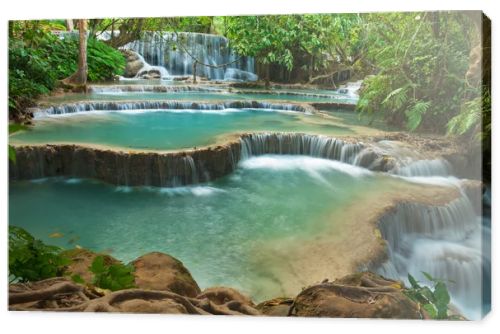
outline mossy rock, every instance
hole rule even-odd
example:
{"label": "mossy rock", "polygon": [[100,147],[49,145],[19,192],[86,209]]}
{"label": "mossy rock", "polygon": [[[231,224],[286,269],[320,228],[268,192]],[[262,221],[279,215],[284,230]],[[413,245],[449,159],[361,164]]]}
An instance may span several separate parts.
{"label": "mossy rock", "polygon": [[62,255],[66,257],[71,261],[66,269],[66,273],[70,276],[77,275],[81,277],[86,283],[92,283],[94,275],[89,268],[94,260],[98,256],[103,256],[105,264],[108,265],[119,263],[120,261],[109,255],[105,254],[96,253],[86,249],[82,248],[76,248],[74,249],[66,250],[62,252]]}

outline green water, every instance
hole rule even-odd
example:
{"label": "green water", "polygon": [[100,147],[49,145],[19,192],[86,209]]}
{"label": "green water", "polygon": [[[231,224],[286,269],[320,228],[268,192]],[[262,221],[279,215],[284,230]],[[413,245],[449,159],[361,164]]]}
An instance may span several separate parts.
{"label": "green water", "polygon": [[[172,255],[183,261],[201,287],[223,285],[238,288],[259,300],[276,296],[277,290],[262,273],[263,268],[255,261],[254,254],[268,243],[292,237],[299,241],[315,235],[332,224],[331,215],[342,210],[348,203],[357,202],[357,196],[375,188],[379,196],[383,193],[384,185],[383,177],[360,168],[334,161],[300,156],[268,156],[246,159],[232,175],[207,184],[180,188],[138,188],[116,187],[96,182],[73,179],[49,179],[33,181],[11,182],[9,188],[9,224],[24,227],[32,234],[46,242],[68,248],[78,245],[97,251],[107,251],[119,259],[127,262],[149,251],[161,251]],[[64,238],[50,238],[49,234],[60,232]]]}
{"label": "green water", "polygon": [[[351,126],[343,123],[343,119],[326,118],[316,115],[307,115],[297,112],[281,112],[257,110],[194,111],[182,110],[172,110],[170,111],[146,111],[92,112],[81,114],[72,114],[38,120],[31,130],[18,133],[10,137],[11,143],[47,143],[70,142],[97,144],[139,149],[153,149],[164,150],[197,147],[212,144],[217,141],[217,136],[238,132],[263,131],[279,131],[317,133],[335,136],[342,135],[348,135],[353,133]],[[350,123],[355,122],[352,115],[345,114],[345,120]]]}

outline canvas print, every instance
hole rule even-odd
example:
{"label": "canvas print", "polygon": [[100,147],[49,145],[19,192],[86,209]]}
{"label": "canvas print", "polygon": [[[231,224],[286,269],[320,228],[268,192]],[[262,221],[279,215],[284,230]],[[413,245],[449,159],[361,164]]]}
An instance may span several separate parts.
{"label": "canvas print", "polygon": [[491,296],[490,210],[491,204],[491,71],[490,20],[479,11],[351,13],[238,16],[18,20],[9,22],[9,182],[8,188],[9,229],[9,311],[111,312],[300,317],[478,320],[490,311]]}

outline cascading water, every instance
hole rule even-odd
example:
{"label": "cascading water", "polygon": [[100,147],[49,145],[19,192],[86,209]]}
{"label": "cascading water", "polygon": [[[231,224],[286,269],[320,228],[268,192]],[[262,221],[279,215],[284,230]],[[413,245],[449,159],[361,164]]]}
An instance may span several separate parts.
{"label": "cascading water", "polygon": [[346,94],[346,95],[354,97],[358,97],[358,95],[359,89],[360,89],[363,82],[364,81],[360,80],[355,82],[350,82],[345,85],[340,87],[337,91],[342,94]]}
{"label": "cascading water", "polygon": [[305,155],[341,161],[352,165],[356,156],[361,150],[364,145],[356,143],[349,143],[342,140],[324,136],[292,133],[263,133],[261,134],[252,134],[246,135],[241,138],[241,160],[247,159],[252,156],[267,154],[276,154]]}
{"label": "cascading water", "polygon": [[99,94],[108,93],[116,93],[139,92],[157,92],[161,93],[166,92],[170,93],[193,92],[223,93],[227,92],[227,89],[220,88],[214,87],[200,86],[190,85],[178,85],[180,86],[172,85],[173,86],[165,85],[149,85],[136,84],[132,85],[100,85],[102,86],[94,85],[89,87],[89,92]]}
{"label": "cascading water", "polygon": [[[240,57],[230,49],[228,40],[222,36],[208,34],[180,32],[181,33],[163,32],[164,33],[155,32],[145,33],[140,39],[125,45],[125,49],[133,50],[143,56],[147,63],[156,66],[160,66],[164,68],[172,75],[184,76],[193,74],[193,64],[196,60],[212,66],[211,67],[198,64],[196,71],[199,76],[203,76],[212,80],[234,80],[238,81],[242,80],[249,81],[258,79],[254,72],[254,59],[251,57]],[[224,64],[228,64],[227,66],[217,67]]]}
{"label": "cascading water", "polygon": [[393,172],[398,175],[414,177],[417,176],[449,176],[451,172],[451,166],[446,160],[442,159],[434,159],[430,160],[419,160],[411,162],[406,165],[397,167]]}
{"label": "cascading water", "polygon": [[[383,276],[407,281],[408,272],[423,282],[427,282],[422,272],[426,272],[439,279],[446,280],[452,297],[452,301],[467,318],[480,319],[483,306],[483,290],[488,284],[483,280],[489,276],[490,260],[488,251],[484,252],[484,245],[489,244],[490,230],[481,224],[482,218],[475,213],[474,208],[464,190],[460,189],[460,197],[444,206],[435,206],[416,204],[398,204],[394,211],[387,214],[380,219],[379,227],[383,238],[387,241],[389,260],[376,269]],[[443,179],[444,175],[449,183],[460,187],[459,181],[449,174],[450,170],[449,164],[443,160],[423,160],[413,162],[395,170],[396,174],[404,175],[409,181],[423,177]]]}
{"label": "cascading water", "polygon": [[43,108],[33,108],[35,118],[50,115],[58,115],[71,114],[80,112],[101,111],[138,110],[159,110],[163,109],[172,110],[211,110],[238,109],[259,109],[274,110],[291,111],[306,112],[305,108],[299,105],[283,103],[273,103],[253,101],[230,101],[222,103],[203,103],[176,101],[148,101],[126,102],[107,102],[92,101],[86,102],[64,104]]}
{"label": "cascading water", "polygon": [[135,77],[138,78],[143,78],[148,76],[154,73],[162,79],[165,79],[170,77],[170,75],[168,71],[165,67],[161,66],[151,65],[144,59],[142,55],[138,54],[137,55],[138,59],[144,64],[143,66],[138,72]]}

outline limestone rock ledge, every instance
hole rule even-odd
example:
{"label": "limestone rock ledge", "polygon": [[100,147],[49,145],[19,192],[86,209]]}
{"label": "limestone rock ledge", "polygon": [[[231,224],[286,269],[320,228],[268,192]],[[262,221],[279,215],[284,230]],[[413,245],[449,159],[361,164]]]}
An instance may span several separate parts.
{"label": "limestone rock ledge", "polygon": [[128,152],[121,150],[116,150],[67,144],[16,146],[16,163],[10,163],[10,179],[19,180],[63,176],[79,178],[91,178],[115,185],[171,187],[204,182],[226,175],[233,171],[240,155],[240,145],[238,140],[221,145],[179,152]]}

